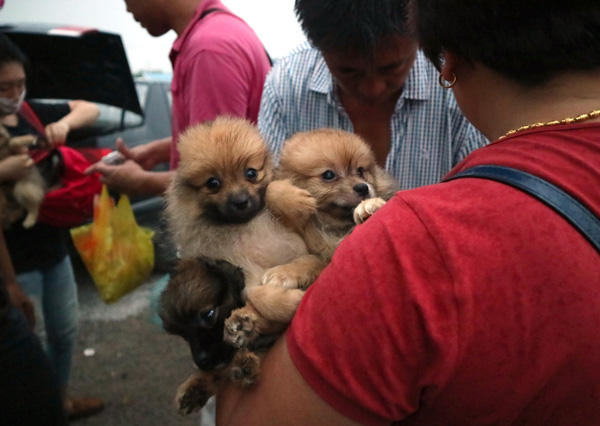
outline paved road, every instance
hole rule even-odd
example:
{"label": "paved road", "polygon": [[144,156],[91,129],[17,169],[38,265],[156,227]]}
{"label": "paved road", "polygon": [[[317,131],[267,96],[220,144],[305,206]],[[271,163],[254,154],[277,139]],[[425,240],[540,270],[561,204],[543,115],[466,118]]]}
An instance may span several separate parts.
{"label": "paved road", "polygon": [[158,325],[151,320],[150,295],[155,283],[162,275],[155,274],[143,285],[113,304],[106,306],[82,265],[75,263],[78,280],[81,318],[80,331],[74,355],[70,394],[74,396],[83,395],[97,396],[104,399],[107,406],[103,412],[93,417],[77,420],[73,424],[101,426],[144,426],[197,425],[208,426],[212,423],[205,418],[202,424],[199,414],[183,417],[178,415],[173,403],[176,388],[195,370],[187,345],[181,338],[166,334]]}

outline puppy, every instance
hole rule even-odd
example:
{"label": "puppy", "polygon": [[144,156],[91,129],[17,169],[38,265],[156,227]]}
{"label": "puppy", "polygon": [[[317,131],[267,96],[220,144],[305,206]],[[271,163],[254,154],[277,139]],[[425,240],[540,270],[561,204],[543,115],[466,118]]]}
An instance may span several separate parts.
{"label": "puppy", "polygon": [[161,296],[159,304],[159,313],[166,331],[184,338],[189,344],[194,362],[200,370],[178,388],[176,400],[181,415],[187,415],[205,405],[209,397],[216,393],[222,383],[227,380],[234,380],[246,386],[255,382],[259,365],[257,353],[246,350],[237,350],[223,341],[223,328],[225,319],[233,309],[243,306],[244,275],[241,269],[225,261],[201,257],[181,261],[169,281]]}
{"label": "puppy", "polygon": [[296,222],[287,226],[294,226],[303,236],[311,252],[321,256],[328,262],[340,241],[349,234],[356,224],[363,222],[396,193],[398,185],[395,179],[376,164],[375,157],[370,147],[358,135],[338,129],[319,129],[313,131],[297,133],[288,140],[283,148],[277,173],[277,179],[286,179],[295,186],[308,191],[316,200],[316,211],[307,222]]}
{"label": "puppy", "polygon": [[[248,288],[265,284],[264,278],[272,267],[278,267],[279,275],[295,277],[295,287],[304,287],[312,283],[320,271],[320,260],[309,254],[306,244],[299,234],[283,225],[272,212],[271,208],[286,212],[287,221],[305,221],[315,210],[314,201],[308,192],[285,182],[270,189],[274,171],[271,156],[256,127],[242,119],[219,117],[214,122],[193,126],[182,135],[179,143],[180,163],[166,195],[167,202],[165,212],[170,234],[185,264],[182,274],[173,276],[167,287],[171,295],[163,300],[162,309],[169,321],[167,331],[187,337],[186,318],[219,313],[219,319],[211,329],[211,337],[199,338],[190,344],[194,359],[199,368],[207,373],[193,376],[179,388],[177,400],[181,413],[186,414],[202,406],[206,400],[202,397],[215,391],[214,383],[221,383],[224,376],[230,375],[246,384],[250,383],[256,375],[247,349],[232,352],[223,349],[223,320],[238,306],[213,295],[221,294],[222,280],[208,279],[204,264],[188,260],[203,257],[219,259],[240,268],[244,277],[243,297]],[[260,329],[265,336],[281,332],[287,325],[303,294],[300,289],[274,294],[267,304],[270,310],[261,313],[266,325]],[[256,351],[267,338],[258,340],[251,348]],[[177,282],[189,282],[185,286]]]}
{"label": "puppy", "polygon": [[[2,217],[2,225],[4,229],[8,229],[12,224],[22,217],[23,213],[27,213],[22,225],[25,228],[31,228],[37,221],[40,206],[43,200],[46,190],[46,184],[36,166],[31,166],[26,176],[14,182],[5,182],[0,185],[2,189],[0,192],[0,210]],[[2,126],[0,126],[0,160],[23,151],[34,142],[35,137],[28,135],[15,137],[11,138],[7,130]]]}
{"label": "puppy", "polygon": [[[277,205],[266,208],[267,189],[273,178],[273,163],[267,147],[255,126],[242,119],[219,117],[213,122],[194,126],[184,133],[179,142],[180,162],[174,178],[166,194],[166,216],[171,236],[182,258],[204,256],[225,260],[241,268],[244,272],[247,287],[261,284],[265,271],[275,266],[287,264],[307,254],[308,250],[302,237],[282,224],[271,212],[271,208],[288,212],[290,220],[308,217],[314,211],[314,203],[308,193],[287,183],[279,186],[269,193],[269,200]],[[311,281],[315,278],[310,274],[301,276],[304,281]]]}
{"label": "puppy", "polygon": [[[343,238],[349,234],[356,224],[365,220],[397,191],[397,181],[377,165],[372,150],[358,135],[335,129],[320,129],[296,134],[284,143],[276,178],[269,189],[281,184],[291,184],[308,192],[315,199],[316,208],[310,216],[290,217],[289,211],[279,211],[277,203],[272,203],[271,209],[280,220],[303,237],[311,254],[320,261],[313,261],[313,267],[323,269],[329,262],[336,248]],[[248,304],[243,308],[234,311],[225,323],[225,340],[236,347],[243,347],[257,338],[268,328],[268,322],[261,315],[270,308],[282,310],[282,306],[273,304],[285,299],[285,288],[295,288],[297,280],[290,276],[289,272],[275,267],[266,272],[263,282],[267,285],[249,288],[247,292]],[[297,306],[293,306],[287,316],[291,319]],[[277,283],[277,288],[272,287],[273,283]]]}

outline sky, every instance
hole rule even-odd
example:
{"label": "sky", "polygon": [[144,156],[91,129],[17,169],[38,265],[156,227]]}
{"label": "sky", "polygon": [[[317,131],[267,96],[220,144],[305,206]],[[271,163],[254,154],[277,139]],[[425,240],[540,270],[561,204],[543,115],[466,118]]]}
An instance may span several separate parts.
{"label": "sky", "polygon": [[[147,70],[171,72],[171,65],[168,59],[168,52],[177,35],[172,31],[158,38],[150,36],[133,18],[127,11],[123,0],[5,0],[5,6],[0,11],[0,24],[31,22],[92,27],[102,31],[120,34],[128,56],[132,72]],[[272,58],[281,57],[305,39],[293,11],[294,0],[221,0],[225,5],[242,18],[254,29]]]}

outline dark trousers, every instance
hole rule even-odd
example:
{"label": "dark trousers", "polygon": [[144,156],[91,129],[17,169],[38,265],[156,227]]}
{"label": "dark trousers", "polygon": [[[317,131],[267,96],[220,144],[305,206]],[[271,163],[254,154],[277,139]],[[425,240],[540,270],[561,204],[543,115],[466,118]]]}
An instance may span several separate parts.
{"label": "dark trousers", "polygon": [[9,307],[0,330],[0,424],[7,426],[44,426],[67,425],[57,381],[39,341],[31,330],[22,314],[14,308]]}

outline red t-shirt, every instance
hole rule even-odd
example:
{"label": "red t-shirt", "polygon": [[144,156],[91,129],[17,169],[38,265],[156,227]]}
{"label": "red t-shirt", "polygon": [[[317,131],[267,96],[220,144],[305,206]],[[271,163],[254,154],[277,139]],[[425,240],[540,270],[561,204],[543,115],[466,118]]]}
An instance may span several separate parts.
{"label": "red t-shirt", "polygon": [[[245,21],[231,13],[227,7],[219,0],[203,0],[200,4],[194,16],[180,37],[175,41],[170,56],[174,68],[171,86],[172,98],[172,127],[173,143],[171,147],[171,169],[175,169],[179,159],[177,144],[179,135],[191,125],[212,120],[221,115],[245,118],[256,124],[265,78],[271,66],[264,48],[258,37]],[[201,17],[208,9],[218,10]]]}
{"label": "red t-shirt", "polygon": [[[331,263],[305,295],[286,337],[293,361],[304,378],[327,403],[351,419],[369,426],[394,422],[413,425],[600,425],[600,256],[585,238],[553,210],[517,189],[493,181],[468,178],[401,192],[341,244]],[[600,123],[584,123],[576,125],[548,127],[518,134],[475,151],[450,173],[479,164],[496,164],[522,169],[560,185],[600,216]]]}

